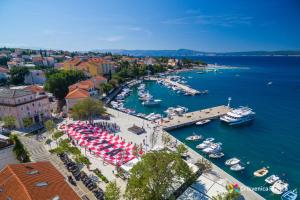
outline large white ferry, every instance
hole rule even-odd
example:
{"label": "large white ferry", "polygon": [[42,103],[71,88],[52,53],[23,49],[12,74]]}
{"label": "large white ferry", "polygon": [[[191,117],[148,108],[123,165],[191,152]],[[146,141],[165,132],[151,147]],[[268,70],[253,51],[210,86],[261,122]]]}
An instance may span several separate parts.
{"label": "large white ferry", "polygon": [[251,121],[254,120],[255,115],[255,111],[254,113],[251,108],[245,107],[240,107],[236,109],[234,109],[230,111],[225,115],[221,117],[220,116],[220,120],[225,122],[229,124],[230,125],[238,125],[246,123]]}

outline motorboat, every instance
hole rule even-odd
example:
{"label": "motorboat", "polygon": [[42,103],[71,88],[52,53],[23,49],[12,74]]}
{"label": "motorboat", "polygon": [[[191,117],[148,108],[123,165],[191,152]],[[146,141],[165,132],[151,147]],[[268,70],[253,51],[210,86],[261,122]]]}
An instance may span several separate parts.
{"label": "motorboat", "polygon": [[225,165],[230,166],[238,164],[240,161],[239,159],[234,157],[234,158],[229,159],[225,161]]}
{"label": "motorboat", "polygon": [[155,106],[160,105],[160,104],[162,100],[158,99],[150,99],[148,100],[147,100],[143,102],[142,101],[142,105],[147,106]]}
{"label": "motorboat", "polygon": [[269,184],[273,184],[280,179],[279,178],[279,177],[275,175],[272,175],[268,177],[265,179],[265,182]]}
{"label": "motorboat", "polygon": [[279,180],[275,182],[270,188],[270,189],[272,192],[272,193],[280,195],[281,194],[287,191],[288,191],[288,185],[289,187],[288,183],[283,182],[285,181]]}
{"label": "motorboat", "polygon": [[264,167],[258,170],[253,173],[255,175],[253,176],[259,177],[263,177],[264,176],[269,172],[267,168]]}
{"label": "motorboat", "polygon": [[297,192],[297,191],[295,188],[294,190],[285,192],[281,197],[281,200],[296,200],[298,195]]}
{"label": "motorboat", "polygon": [[200,144],[196,146],[196,148],[201,149],[208,148],[211,144],[211,142],[207,141],[205,141]]}
{"label": "motorboat", "polygon": [[197,135],[195,134],[186,138],[187,141],[195,141],[203,139],[202,138],[202,136],[201,135]]}
{"label": "motorboat", "polygon": [[213,153],[220,152],[222,150],[221,145],[222,144],[215,143],[211,143],[209,147],[203,149],[202,151],[205,153]]}
{"label": "motorboat", "polygon": [[240,107],[236,109],[234,109],[225,114],[224,116],[220,117],[220,120],[228,124],[229,125],[240,125],[251,121],[254,120],[255,116],[255,112],[253,112],[251,108],[245,107]]}
{"label": "motorboat", "polygon": [[205,141],[212,142],[216,139],[213,138],[206,138]]}
{"label": "motorboat", "polygon": [[214,159],[220,158],[224,156],[224,153],[220,152],[215,152],[217,153],[213,153],[209,154],[209,158],[216,158]]}
{"label": "motorboat", "polygon": [[272,85],[273,83],[272,82],[268,82],[267,85]]}
{"label": "motorboat", "polygon": [[197,122],[196,125],[203,125],[208,123],[212,120],[206,119],[208,120],[202,120]]}
{"label": "motorboat", "polygon": [[234,164],[236,165],[232,165],[230,168],[230,170],[235,171],[240,171],[245,169],[245,167],[239,164]]}

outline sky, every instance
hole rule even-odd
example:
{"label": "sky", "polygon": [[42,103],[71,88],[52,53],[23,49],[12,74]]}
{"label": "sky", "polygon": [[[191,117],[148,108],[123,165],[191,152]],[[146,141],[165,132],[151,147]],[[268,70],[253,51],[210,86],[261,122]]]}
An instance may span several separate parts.
{"label": "sky", "polygon": [[150,50],[177,49],[181,48],[212,52],[251,51],[256,50],[300,50],[300,0],[175,0],[0,0],[0,46],[72,50],[119,49],[141,49]]}

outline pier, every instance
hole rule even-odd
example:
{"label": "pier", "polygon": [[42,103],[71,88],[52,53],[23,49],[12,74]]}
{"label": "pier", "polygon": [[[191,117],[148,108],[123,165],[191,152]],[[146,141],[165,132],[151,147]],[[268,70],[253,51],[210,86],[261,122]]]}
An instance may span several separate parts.
{"label": "pier", "polygon": [[229,107],[222,105],[223,106],[219,106],[211,108],[196,111],[192,112],[186,113],[180,116],[175,116],[170,119],[171,118],[165,118],[162,120],[162,124],[161,124],[164,130],[170,130],[186,126],[192,125],[199,121],[204,120],[217,118],[226,114],[230,109]]}
{"label": "pier", "polygon": [[190,95],[194,95],[207,93],[207,91],[203,91],[203,92],[196,90],[190,87],[183,84],[181,84],[177,82],[173,81],[168,78],[162,78],[150,77],[145,79],[146,80],[156,81],[160,80],[172,86],[174,86],[178,88],[186,93]]}

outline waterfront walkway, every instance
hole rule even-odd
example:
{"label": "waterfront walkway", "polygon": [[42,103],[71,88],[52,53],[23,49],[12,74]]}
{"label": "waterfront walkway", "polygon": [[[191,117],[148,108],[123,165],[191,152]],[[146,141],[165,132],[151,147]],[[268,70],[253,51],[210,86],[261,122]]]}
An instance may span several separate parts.
{"label": "waterfront walkway", "polygon": [[168,118],[164,118],[161,124],[164,130],[170,130],[186,126],[192,125],[201,120],[214,119],[226,114],[231,109],[226,106],[222,105],[223,106],[219,106],[211,108],[201,110],[192,112],[186,113],[180,116],[175,116],[171,118],[173,119]]}

